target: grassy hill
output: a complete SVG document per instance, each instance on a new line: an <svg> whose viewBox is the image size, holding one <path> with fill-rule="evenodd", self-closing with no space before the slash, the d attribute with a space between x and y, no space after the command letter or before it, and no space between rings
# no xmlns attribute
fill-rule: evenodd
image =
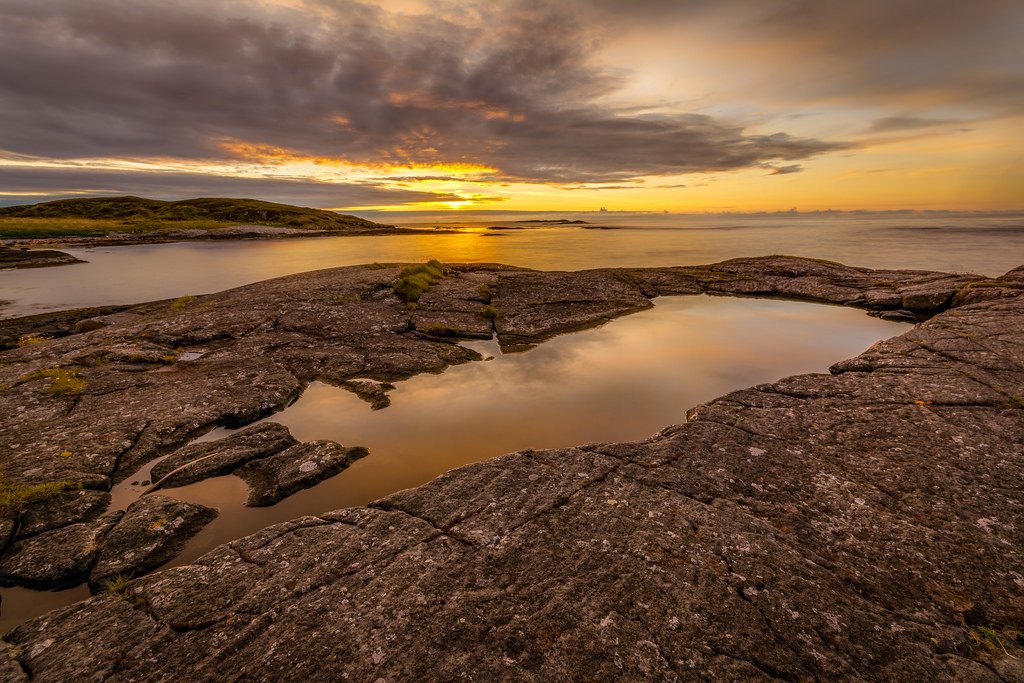
<svg viewBox="0 0 1024 683"><path fill-rule="evenodd" d="M0 207L0 238L37 237L100 236L114 232L138 234L187 229L214 230L235 225L252 225L332 231L369 231L389 227L353 216L328 211L250 199L202 198L170 202L131 196L60 200L28 205Z"/></svg>

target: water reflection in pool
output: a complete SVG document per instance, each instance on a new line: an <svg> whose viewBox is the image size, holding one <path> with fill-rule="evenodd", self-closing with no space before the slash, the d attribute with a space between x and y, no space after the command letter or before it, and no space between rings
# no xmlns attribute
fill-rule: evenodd
<svg viewBox="0 0 1024 683"><path fill-rule="evenodd" d="M597 329L557 337L525 353L502 355L494 342L469 344L493 360L452 367L440 375L421 375L398 384L389 407L376 412L349 391L315 382L294 405L268 419L282 423L300 440L324 439L369 447L370 455L321 485L294 495L271 508L242 508L247 488L240 480L230 475L162 493L221 508L221 517L201 533L175 563L192 560L218 543L250 533L272 523L343 507L364 504L393 492L421 484L454 467L525 448L566 447L590 442L636 440L683 420L687 409L732 390L802 372L823 371L833 362L858 354L877 340L901 333L907 326L875 320L858 310L772 300L701 297L660 298L653 309L619 319ZM206 438L224 437L224 429Z"/></svg>

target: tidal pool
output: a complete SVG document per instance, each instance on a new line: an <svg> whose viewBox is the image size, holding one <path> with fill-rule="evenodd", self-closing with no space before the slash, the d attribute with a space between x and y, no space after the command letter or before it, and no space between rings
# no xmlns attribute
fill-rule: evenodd
<svg viewBox="0 0 1024 683"><path fill-rule="evenodd" d="M526 448L556 448L596 442L640 440L669 425L683 422L687 409L733 390L799 373L827 371L829 364L858 354L877 341L902 333L909 325L882 321L855 309L776 300L695 296L657 298L654 307L589 330L556 337L526 352L503 355L493 341L466 343L491 359L455 366L439 374L424 374L396 384L389 407L376 411L349 391L315 381L295 404L266 419L283 423L298 440L331 439L348 446L366 446L371 453L336 476L267 508L245 508L246 485L234 476L217 477L185 487L161 490L162 494L220 509L219 517L199 533L169 566L190 562L221 543L252 533L270 524L372 501L399 490L420 485L455 467ZM0 633L30 617L87 596L87 589L45 594L23 589L4 589ZM125 507L146 488L132 483L148 479L152 462L114 488L114 507ZM200 438L205 441L229 435L229 430L219 429Z"/></svg>

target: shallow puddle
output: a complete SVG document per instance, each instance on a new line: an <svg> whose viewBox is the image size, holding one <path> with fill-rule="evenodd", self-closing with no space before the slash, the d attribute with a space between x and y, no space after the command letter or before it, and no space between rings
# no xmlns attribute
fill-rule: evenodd
<svg viewBox="0 0 1024 683"><path fill-rule="evenodd" d="M773 300L697 296L658 298L654 308L616 320L598 328L554 338L527 352L502 355L494 341L466 343L491 359L453 367L438 375L421 375L396 384L389 407L376 411L349 391L317 382L312 384L295 404L268 419L286 425L298 440L330 439L347 446L366 446L371 454L322 484L294 495L269 508L245 508L246 485L234 476L217 477L186 487L162 490L162 494L219 508L221 515L194 538L172 565L190 562L217 545L289 519L367 503L402 489L420 485L455 467L526 448L563 447L595 442L638 440L684 420L687 409L733 390L803 372L824 372L831 363L856 355L878 340L902 333L908 325L881 321L855 309ZM4 589L0 631L55 606L52 598L60 594L67 603L82 596L79 591L48 595L46 603L33 600L34 591ZM125 507L146 487L130 484L148 479L149 465L114 489L114 506ZM203 437L204 441L228 435L228 430L217 430Z"/></svg>

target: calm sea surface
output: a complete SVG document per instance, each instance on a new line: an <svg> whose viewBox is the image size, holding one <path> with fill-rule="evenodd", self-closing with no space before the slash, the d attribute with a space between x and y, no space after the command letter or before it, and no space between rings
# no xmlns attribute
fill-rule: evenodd
<svg viewBox="0 0 1024 683"><path fill-rule="evenodd" d="M617 228L602 231L575 226L536 226L513 222L529 216L499 216L461 220L448 215L373 216L408 227L458 227L456 234L308 238L267 241L195 242L66 250L89 263L53 268L0 271L0 311L1 318L63 308L137 302L211 292L279 276L316 269L373 262L412 262L433 258L454 262L497 262L544 270L568 270L615 266L655 266L704 264L734 257L785 254L823 258L858 266L966 271L995 276L1024 263L1024 215L903 214L845 214L729 216L679 215L629 215L611 214L561 215L557 218L588 220L590 227ZM493 226L525 228L516 230L487 230Z"/></svg>

